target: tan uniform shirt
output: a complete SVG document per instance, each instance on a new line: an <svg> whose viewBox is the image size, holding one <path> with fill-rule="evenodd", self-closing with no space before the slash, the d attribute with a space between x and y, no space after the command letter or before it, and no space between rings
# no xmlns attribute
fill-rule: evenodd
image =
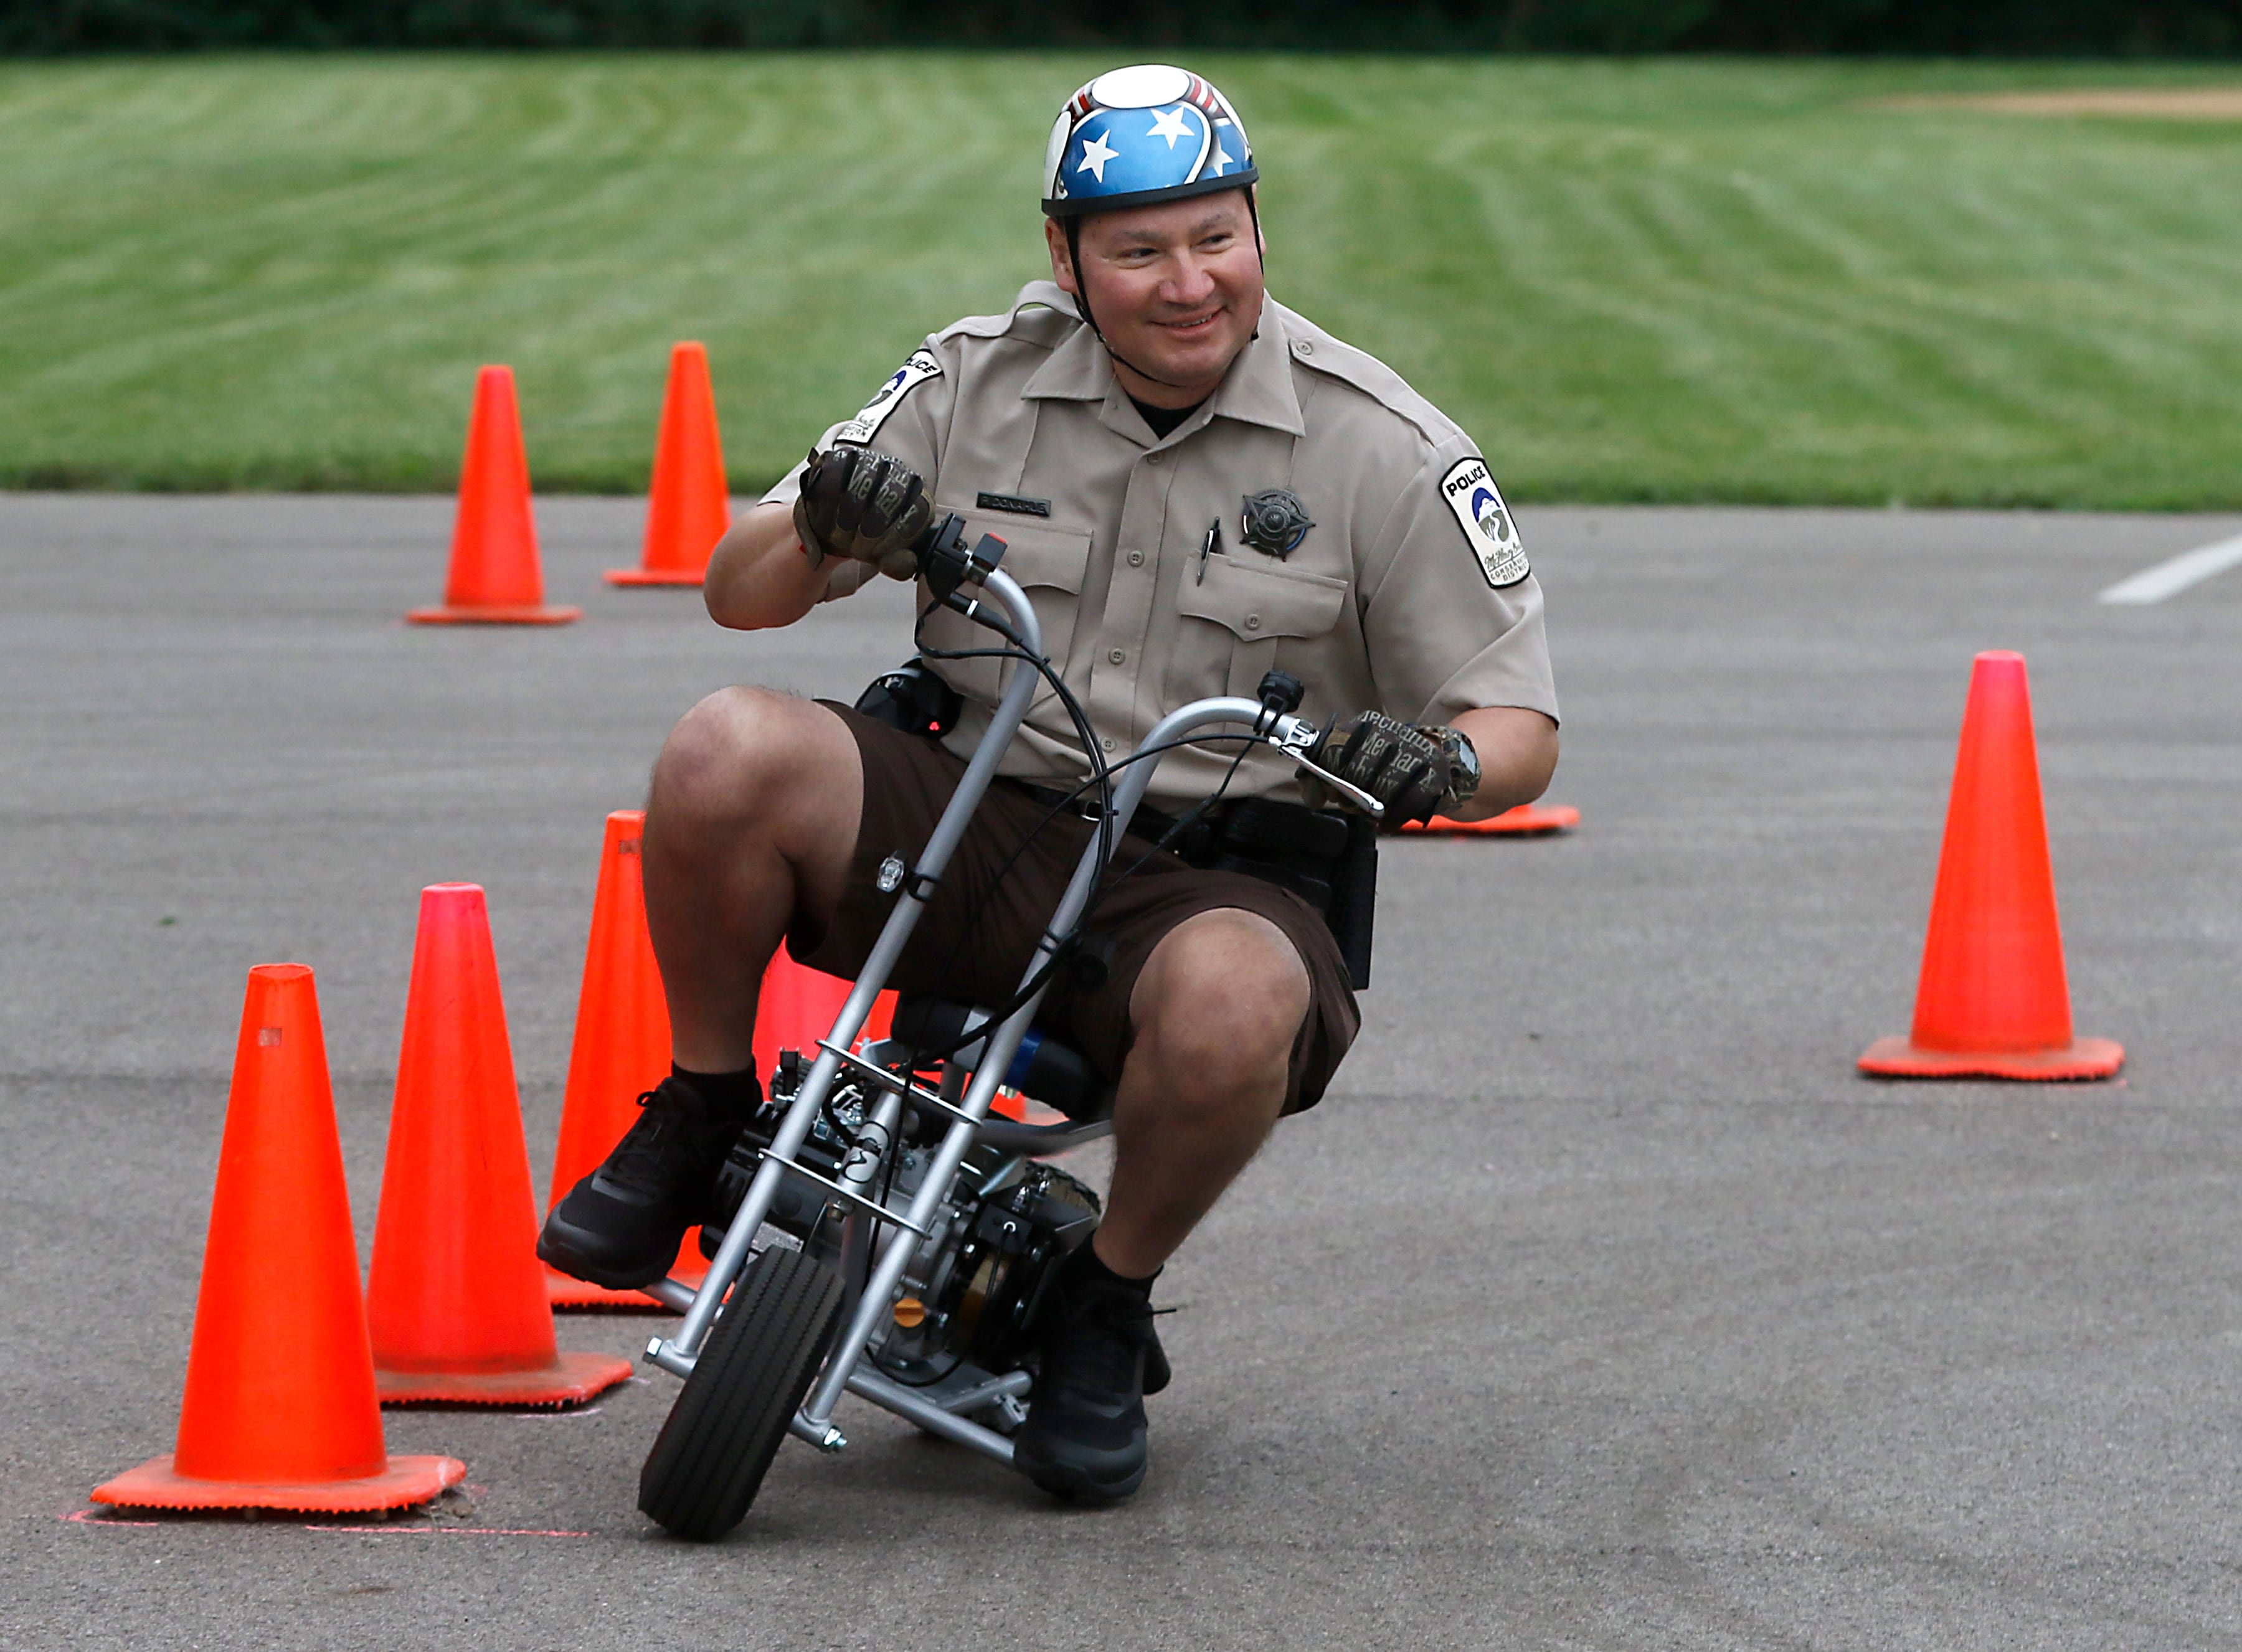
<svg viewBox="0 0 2242 1652"><path fill-rule="evenodd" d="M1499 493L1467 435L1386 366L1268 299L1257 333L1214 395L1165 438L1156 438L1117 379L1104 349L1054 283L1030 282L1008 314L964 319L929 339L856 417L833 427L821 444L862 442L903 460L926 479L936 507L1008 543L1002 567L1032 598L1048 655L1084 707L1109 760L1128 755L1164 714L1207 695L1253 695L1264 673L1281 668L1306 684L1303 714L1316 722L1370 708L1415 722L1442 723L1467 708L1513 705L1558 715L1542 623L1542 599ZM1089 773L1074 728L1055 693L1039 695L1002 772L1039 782L1074 783ZM1241 746L1210 740L1161 761L1149 797L1158 807L1198 799L1217 787ZM1283 557L1246 544L1240 522L1245 498L1279 487L1292 491L1315 524ZM950 744L970 753L1012 666L979 660L937 662L969 707ZM1228 795L1297 796L1288 764L1257 751L1231 781ZM925 641L941 649L998 647L994 635L944 609L926 621ZM846 595L873 574L853 562L836 568L830 595ZM765 497L790 504L799 490L799 467Z"/></svg>

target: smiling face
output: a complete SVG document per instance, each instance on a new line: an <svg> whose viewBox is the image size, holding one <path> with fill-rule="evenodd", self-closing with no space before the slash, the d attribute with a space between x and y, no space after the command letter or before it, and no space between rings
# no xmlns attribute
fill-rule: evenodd
<svg viewBox="0 0 2242 1652"><path fill-rule="evenodd" d="M1211 394L1255 332L1264 297L1261 245L1245 191L1229 190L1151 206L1091 214L1080 225L1080 272L1097 324L1108 341L1117 375L1131 395L1155 406L1189 407ZM1063 223L1045 221L1055 280L1069 293L1080 293Z"/></svg>

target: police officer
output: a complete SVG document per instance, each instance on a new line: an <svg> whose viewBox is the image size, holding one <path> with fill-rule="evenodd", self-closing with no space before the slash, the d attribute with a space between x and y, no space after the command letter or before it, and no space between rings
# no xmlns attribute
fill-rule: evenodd
<svg viewBox="0 0 2242 1652"><path fill-rule="evenodd" d="M1242 121L1214 86L1180 68L1145 64L1103 74L1070 97L1052 128L1042 178L1052 281L1030 283L1006 314L966 319L934 336L726 535L709 564L704 595L718 623L743 629L786 625L879 575L913 577L911 544L937 511L1007 541L1004 567L1030 594L1049 653L1109 760L1124 758L1165 711L1205 695L1249 695L1272 668L1302 680L1326 763L1387 803L1386 820L1483 817L1541 795L1557 759L1556 713L1536 581L1490 471L1465 433L1385 366L1265 296L1254 158ZM988 641L958 615L937 611L923 636L964 708L941 739L897 730L843 707L742 687L709 696L677 724L655 765L642 848L648 917L668 999L675 1065L613 1155L555 1208L540 1252L571 1273L622 1288L660 1277L759 1098L751 1025L763 968L782 938L802 962L852 977L887 915L876 869L922 846L1000 695L1003 661L939 658ZM1114 1169L1102 1225L1062 1268L1044 1314L1040 1373L1015 1460L1037 1483L1064 1496L1125 1497L1146 1472L1144 1397L1169 1377L1151 1321L1151 1280L1285 1114L1317 1101L1359 1024L1346 969L1325 920L1275 882L1194 867L1132 838L1086 922L1104 967L1055 990L1042 1018L1117 1079ZM1008 997L1091 829L1052 800L1084 782L1093 762L1057 694L1039 696L891 984L990 1004ZM1173 813L1214 792L1299 801L1299 783L1283 760L1207 741L1160 763L1147 803Z"/></svg>

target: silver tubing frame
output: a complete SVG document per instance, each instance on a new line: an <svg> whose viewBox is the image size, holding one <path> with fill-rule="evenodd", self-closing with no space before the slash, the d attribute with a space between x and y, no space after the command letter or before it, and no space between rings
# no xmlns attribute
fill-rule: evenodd
<svg viewBox="0 0 2242 1652"><path fill-rule="evenodd" d="M689 1376L725 1295L743 1267L760 1228L852 1048L1037 692L1041 674L1017 661L998 706L772 1143L675 1336L650 1342L646 1358L680 1376ZM997 1089L1049 989L1048 980L991 1031L939 1150L898 1223L883 1223L873 1273L790 1431L829 1450L844 1444L830 1417L843 1391L851 1391L934 1432L1009 1464L1011 1442L873 1371L857 1369L912 1254L914 1238L926 1232L990 1111ZM1042 970L1078 925L1109 856L1117 851L1158 766L1158 757L1131 764L1113 792L1106 856L1093 834L1021 978L1024 987ZM1273 716L1258 702L1234 696L1199 700L1156 722L1139 750L1160 748L1209 726L1243 722L1300 762L1313 727L1288 714ZM1030 603L1017 583L998 568L981 581L983 592L999 604L1025 653L1042 656L1040 629ZM901 1097L890 1091L882 1112L899 1111ZM963 606L966 616L983 623L977 600Z"/></svg>
<svg viewBox="0 0 2242 1652"><path fill-rule="evenodd" d="M908 1222L923 1231L944 1198L1050 986L1048 980L992 1031L959 1110L964 1116L951 1124L908 1210ZM896 1231L888 1235L850 1324L836 1345L800 1416L807 1428L821 1434L829 1427L832 1413L879 1324L913 1251L908 1235ZM1160 748L1188 733L1212 725L1242 722L1282 742L1297 740L1305 725L1296 716L1271 715L1259 702L1240 697L1219 697L1192 702L1163 718L1148 734L1141 749ZM1023 988L1035 977L1077 927L1089 904L1104 867L1098 835L1093 835L1022 977ZM1108 856L1116 851L1158 764L1156 757L1128 767L1114 790ZM883 1405L910 1392L871 1373L872 1381L852 1385ZM927 1422L928 1426L996 1455L988 1443ZM989 752L994 725L974 761ZM736 1219L727 1247L745 1224ZM858 986L876 978L869 966ZM923 1423L915 1410L901 1413ZM963 1429L976 1427L953 1418Z"/></svg>
<svg viewBox="0 0 2242 1652"><path fill-rule="evenodd" d="M1017 661L989 727L920 856L826 1040L827 1045L853 1046L1027 711L1042 681L1036 670ZM647 1358L679 1375L689 1374L727 1291L740 1273L793 1158L809 1132L842 1064L830 1047L822 1050L769 1148L700 1288L675 1336L651 1344ZM1027 653L1042 655L1039 623L1023 588L998 568L980 581L985 596L996 600ZM966 616L984 624L977 599L965 605ZM945 1179L956 1171L953 1160L943 1172ZM926 1212L913 1218L923 1228Z"/></svg>
<svg viewBox="0 0 2242 1652"><path fill-rule="evenodd" d="M670 1310L681 1314L690 1308L695 1289L674 1278L665 1278L640 1288L643 1293Z"/></svg>
<svg viewBox="0 0 2242 1652"><path fill-rule="evenodd" d="M935 1434L980 1452L1010 1467L1014 1459L1011 1440L931 1401L916 1391L873 1371L861 1369L847 1375L847 1389ZM822 1427L809 1422L805 1413L796 1415L792 1431L819 1442L828 1436ZM819 1427L816 1435L806 1432Z"/></svg>

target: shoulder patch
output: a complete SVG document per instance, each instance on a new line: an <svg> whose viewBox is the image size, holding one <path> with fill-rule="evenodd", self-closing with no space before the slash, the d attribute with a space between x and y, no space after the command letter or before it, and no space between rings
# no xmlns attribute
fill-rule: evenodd
<svg viewBox="0 0 2242 1652"><path fill-rule="evenodd" d="M1443 499L1456 517L1490 587L1499 589L1521 582L1532 571L1517 531L1483 459L1473 455L1458 461L1444 474L1440 487Z"/></svg>
<svg viewBox="0 0 2242 1652"><path fill-rule="evenodd" d="M833 440L859 445L869 444L886 420L915 386L942 374L943 369L931 352L923 347L914 352L855 417L835 428Z"/></svg>

